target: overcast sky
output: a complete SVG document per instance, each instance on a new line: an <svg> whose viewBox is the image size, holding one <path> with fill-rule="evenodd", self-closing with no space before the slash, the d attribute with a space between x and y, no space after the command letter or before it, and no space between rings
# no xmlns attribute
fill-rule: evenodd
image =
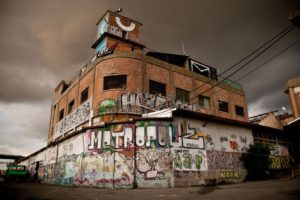
<svg viewBox="0 0 300 200"><path fill-rule="evenodd" d="M123 14L143 23L142 32L142 39L146 46L157 51L182 54L182 43L184 43L186 54L199 61L216 68L221 72L257 48L290 24L288 17L289 12L300 8L300 0L184 0L106 0L21 0L17 1L9 0L0 0L0 143L0 154L12 154L27 155L45 146L48 130L52 92L61 79L68 80L93 56L94 52L90 47L96 39L96 23L107 9L115 10L123 7ZM288 96L283 92L284 84L289 78L300 76L300 44L298 43L251 75L240 81L244 88L246 94L250 116L264 112L279 109L283 106L289 108ZM287 35L273 47L233 77L233 81L261 64L280 51L300 38L300 29L296 28Z"/></svg>

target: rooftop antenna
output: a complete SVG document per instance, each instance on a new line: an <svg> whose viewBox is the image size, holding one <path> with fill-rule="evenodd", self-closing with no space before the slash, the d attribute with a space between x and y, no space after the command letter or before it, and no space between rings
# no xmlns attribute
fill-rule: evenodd
<svg viewBox="0 0 300 200"><path fill-rule="evenodd" d="M182 47L183 55L186 55L184 44L182 41Z"/></svg>
<svg viewBox="0 0 300 200"><path fill-rule="evenodd" d="M118 8L115 12L115 13L119 13L122 12L122 8Z"/></svg>

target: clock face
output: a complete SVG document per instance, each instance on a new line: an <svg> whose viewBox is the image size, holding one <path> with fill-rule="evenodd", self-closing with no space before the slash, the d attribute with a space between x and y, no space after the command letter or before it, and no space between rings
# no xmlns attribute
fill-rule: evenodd
<svg viewBox="0 0 300 200"><path fill-rule="evenodd" d="M120 18L117 16L116 15L115 19L118 26L123 30L129 32L134 30L135 28L135 24L131 22L132 23L128 26L123 25L123 23L122 23Z"/></svg>

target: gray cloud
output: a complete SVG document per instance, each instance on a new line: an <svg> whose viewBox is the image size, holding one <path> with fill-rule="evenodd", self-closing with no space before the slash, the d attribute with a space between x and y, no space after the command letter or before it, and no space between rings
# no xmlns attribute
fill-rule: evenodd
<svg viewBox="0 0 300 200"><path fill-rule="evenodd" d="M11 0L0 2L0 101L0 124L3 130L0 135L0 151L15 152L23 151L30 152L46 143L48 125L52 91L60 80L69 79L87 62L94 52L90 47L96 37L96 22L104 13L108 9L114 10L122 6L125 15L143 23L142 39L148 47L158 51L182 54L182 41L188 55L202 62L217 68L221 72L255 49L291 23L287 19L289 11L300 8L299 0L234 0L224 1L220 0L204 1L193 0L181 1L168 0L160 1L133 0L129 1L112 0L108 1L100 0L57 0L45 1L35 0L17 1ZM277 109L282 106L288 106L288 98L283 92L283 88L287 79L300 75L299 67L300 59L300 48L298 44L250 76L241 81L245 89L251 114ZM243 74L262 63L277 52L299 38L299 27L289 34L264 55L233 77L233 81ZM7 135L8 131L12 136L21 138L17 142ZM29 144L33 141L34 145Z"/></svg>

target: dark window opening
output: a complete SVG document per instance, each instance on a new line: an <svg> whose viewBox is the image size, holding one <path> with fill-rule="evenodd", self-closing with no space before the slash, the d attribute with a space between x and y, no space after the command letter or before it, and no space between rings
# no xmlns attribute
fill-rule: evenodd
<svg viewBox="0 0 300 200"><path fill-rule="evenodd" d="M71 83L68 83L64 81L62 84L61 94L65 93L63 92L67 90L70 84Z"/></svg>
<svg viewBox="0 0 300 200"><path fill-rule="evenodd" d="M122 38L125 38L126 40L127 32L126 31L122 31Z"/></svg>
<svg viewBox="0 0 300 200"><path fill-rule="evenodd" d="M166 96L166 84L160 83L155 81L149 80L149 93L152 94Z"/></svg>
<svg viewBox="0 0 300 200"><path fill-rule="evenodd" d="M68 108L68 114L72 112L74 109L74 100L73 100L69 103Z"/></svg>
<svg viewBox="0 0 300 200"><path fill-rule="evenodd" d="M235 104L235 109L236 115L240 116L244 116L244 108L240 106L236 105Z"/></svg>
<svg viewBox="0 0 300 200"><path fill-rule="evenodd" d="M116 75L114 76L110 76L104 77L104 90L113 89L122 88L126 88L127 76L125 75Z"/></svg>
<svg viewBox="0 0 300 200"><path fill-rule="evenodd" d="M61 111L60 109L59 116L59 121L61 121L64 117L64 109L62 109Z"/></svg>
<svg viewBox="0 0 300 200"><path fill-rule="evenodd" d="M211 109L210 108L210 98L205 96L200 95L199 98L199 104L201 108Z"/></svg>
<svg viewBox="0 0 300 200"><path fill-rule="evenodd" d="M226 112L227 112L228 114L229 110L228 102L223 101L219 100L218 103L219 111Z"/></svg>
<svg viewBox="0 0 300 200"><path fill-rule="evenodd" d="M177 88L176 89L176 100L179 100L183 102L189 103L189 92L185 90Z"/></svg>
<svg viewBox="0 0 300 200"><path fill-rule="evenodd" d="M88 99L88 88L89 90L88 86L86 89L81 92L81 103L82 103Z"/></svg>

